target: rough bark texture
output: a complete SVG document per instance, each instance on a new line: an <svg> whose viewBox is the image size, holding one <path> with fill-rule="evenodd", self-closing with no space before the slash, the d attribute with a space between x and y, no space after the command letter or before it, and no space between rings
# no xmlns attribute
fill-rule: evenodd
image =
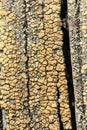
<svg viewBox="0 0 87 130"><path fill-rule="evenodd" d="M36 0L0 0L0 109L0 130L75 130L75 117L76 114L76 122L78 130L86 130L87 128L86 118L87 118L87 102L87 83L86 79L87 69L87 63L86 56L87 48L86 41L87 37L86 30L87 32L86 17L87 11L86 13L87 2L83 0L74 1L74 0ZM74 96L75 94L75 115L74 114ZM67 22L67 18L68 18L69 30L66 24ZM70 49L69 46L69 38L70 40ZM73 84L72 81L72 73L73 75ZM68 16L66 18L67 12L68 10ZM73 92L73 85L74 87L74 94ZM69 52L71 48L71 53ZM72 61L70 61L70 56Z"/></svg>
<svg viewBox="0 0 87 130"><path fill-rule="evenodd" d="M86 60L87 54L87 33L87 12L86 7L87 9L87 4L86 0L80 0L74 1L76 0L72 0L68 1L68 13L69 21L68 19L69 24L70 40L71 51L71 55L73 75L74 88L75 100L75 111L77 127L78 130L86 130L87 128L87 81L86 77L87 71L87 58Z"/></svg>

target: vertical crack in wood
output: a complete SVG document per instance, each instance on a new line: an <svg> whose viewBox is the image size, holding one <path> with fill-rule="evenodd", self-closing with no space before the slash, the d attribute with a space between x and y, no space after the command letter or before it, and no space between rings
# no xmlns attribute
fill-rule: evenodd
<svg viewBox="0 0 87 130"><path fill-rule="evenodd" d="M24 28L25 42L25 55L27 59L25 63L26 64L26 68L27 82L27 86L28 98L27 96L28 102L28 114L30 119L31 115L30 117L30 112L29 99L30 95L29 84L29 79L28 66L29 57L28 56L28 49L27 48L28 44L27 37L28 39L27 31L28 25L27 21L27 17L26 14L27 16L26 12L27 6L26 0L23 0L24 4L24 13L23 11L24 15L24 24L23 28ZM30 128L30 124L29 122L29 126Z"/></svg>
<svg viewBox="0 0 87 130"><path fill-rule="evenodd" d="M66 78L68 82L67 86L68 85L69 102L69 104L71 113L71 117L72 129L75 130L76 130L76 126L75 113L75 104L74 89L73 82L72 71L71 58L70 49L69 34L68 23L67 8L67 0L62 0L61 5L61 13L60 15L62 23L62 27L61 27L63 34L63 44L64 42L63 47L63 51L65 63L66 68L65 70L66 74Z"/></svg>
<svg viewBox="0 0 87 130"><path fill-rule="evenodd" d="M3 120L2 109L0 107L0 130L4 129L3 128Z"/></svg>

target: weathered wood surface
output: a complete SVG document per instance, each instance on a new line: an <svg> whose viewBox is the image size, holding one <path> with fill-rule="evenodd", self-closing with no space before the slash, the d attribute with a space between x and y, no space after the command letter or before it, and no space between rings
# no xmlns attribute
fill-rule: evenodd
<svg viewBox="0 0 87 130"><path fill-rule="evenodd" d="M0 0L0 106L2 110L3 122L3 130L65 130L74 130L72 125L72 118L70 104L69 92L67 76L65 59L64 52L63 48L65 43L63 38L64 36L61 26L65 26L64 18L62 21L60 16L61 12L61 6L62 0L18 0ZM67 0L68 8L68 18L69 32L71 55L71 61L73 78L75 101L75 112L76 118L77 130L86 130L87 128L87 92L87 81L86 77L87 73L87 27L87 14L86 7L87 9L87 4L86 0Z"/></svg>
<svg viewBox="0 0 87 130"><path fill-rule="evenodd" d="M86 76L87 72L87 39L87 4L86 0L77 0L77 2L74 0L68 0L68 18L70 37L71 56L72 61L73 79L74 86L75 104L75 111L77 127L78 130L86 130L87 128L87 74Z"/></svg>

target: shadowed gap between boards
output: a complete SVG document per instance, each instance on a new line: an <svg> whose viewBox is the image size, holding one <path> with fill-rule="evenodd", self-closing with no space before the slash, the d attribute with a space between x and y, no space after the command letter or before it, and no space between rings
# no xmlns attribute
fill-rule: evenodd
<svg viewBox="0 0 87 130"><path fill-rule="evenodd" d="M71 60L70 47L69 36L68 21L67 10L68 12L67 5L67 0L62 0L61 3L61 10L60 15L62 23L61 30L62 28L63 36L63 52L65 63L66 69L65 69L67 81L68 81L68 89L69 99L69 103L71 114L71 120L72 126L72 130L76 130L76 126L75 111L75 106L74 101L75 103L74 90L73 82L72 73L72 69Z"/></svg>

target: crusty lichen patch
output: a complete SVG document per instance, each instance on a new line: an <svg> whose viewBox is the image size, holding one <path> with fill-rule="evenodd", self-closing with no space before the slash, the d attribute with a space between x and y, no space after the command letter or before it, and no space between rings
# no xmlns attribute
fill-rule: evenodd
<svg viewBox="0 0 87 130"><path fill-rule="evenodd" d="M1 33L0 37L1 41L0 49L4 51L0 55L0 62L2 62L1 70L3 75L0 75L0 80L2 80L1 85L2 87L0 91L1 96L2 100L0 102L1 107L4 108L6 115L5 119L6 121L6 130L38 130L36 129L43 130L60 130L61 126L61 122L65 130L72 130L71 121L71 115L69 105L67 80L65 74L65 66L63 52L62 48L63 46L63 34L61 28L61 22L59 13L60 13L61 4L58 0L33 1L29 1L25 0L17 1L18 0L12 1L4 0L0 2L0 29ZM7 7L6 5L5 1L7 3ZM61 119L60 117L61 114Z"/></svg>
<svg viewBox="0 0 87 130"><path fill-rule="evenodd" d="M0 84L2 85L1 89L2 101L0 101L0 103L1 107L5 110L6 116L5 118L6 122L6 130L15 130L21 129L19 130L29 129L29 117L28 104L28 100L27 83L26 66L25 68L26 57L24 53L25 49L24 39L22 37L24 36L23 31L23 23L21 23L22 19L21 18L23 15L21 9L20 12L20 16L19 18L16 10L16 6L13 10L9 8L9 9L5 7L0 3L0 6L1 10L0 14L1 20L0 18L0 23L2 23L0 28L1 32L0 38L2 45L0 44L1 49L3 49L3 60L1 60L0 61L2 61L2 65L1 69L2 73L2 80L4 80L4 84L2 81ZM21 8L23 11L23 4L21 1ZM13 4L14 6L14 1Z"/></svg>

